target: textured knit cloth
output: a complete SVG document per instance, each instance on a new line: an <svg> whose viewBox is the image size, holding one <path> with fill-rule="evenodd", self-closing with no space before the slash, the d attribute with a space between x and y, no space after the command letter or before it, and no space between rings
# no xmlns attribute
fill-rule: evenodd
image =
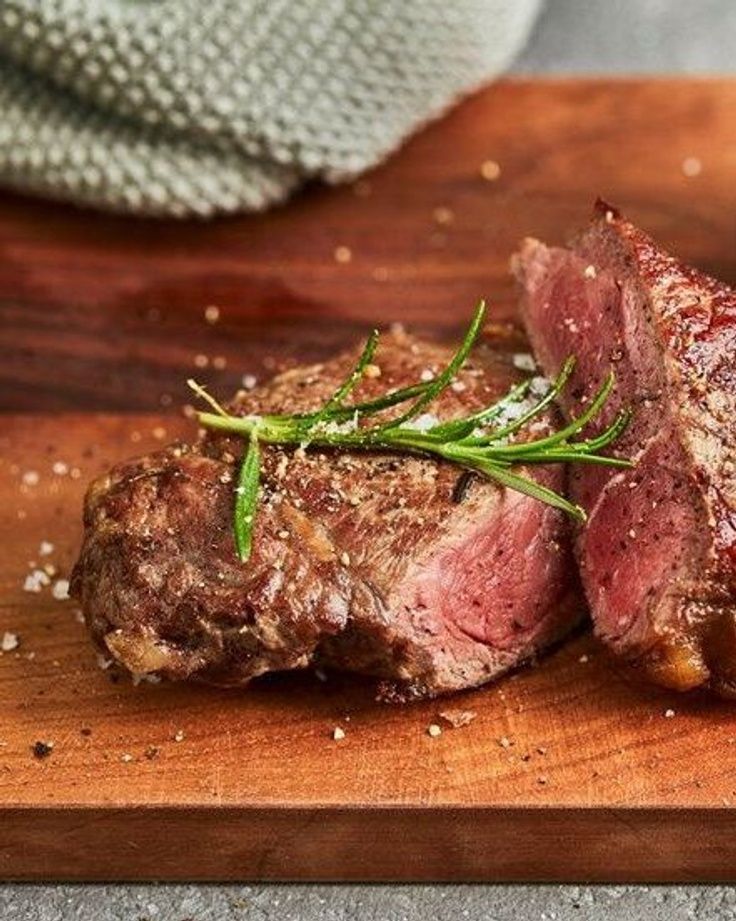
<svg viewBox="0 0 736 921"><path fill-rule="evenodd" d="M132 0L0 0L0 185L116 211L156 215L200 215L265 209L311 178L334 182L356 176L388 155L417 126L439 114L458 97L504 69L525 39L541 0Z"/></svg>

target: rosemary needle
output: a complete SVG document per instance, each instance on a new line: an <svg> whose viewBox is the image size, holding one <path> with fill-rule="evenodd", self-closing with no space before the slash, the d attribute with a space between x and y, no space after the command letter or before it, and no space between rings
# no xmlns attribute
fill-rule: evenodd
<svg viewBox="0 0 736 921"><path fill-rule="evenodd" d="M629 419L629 410L620 411L612 423L594 438L576 440L576 436L600 414L616 382L611 372L584 411L556 432L536 440L514 440L521 430L544 411L563 391L574 368L574 358L569 358L546 392L529 407L521 408L531 389L531 381L522 382L494 404L465 417L437 423L422 431L411 424L450 384L464 364L481 329L485 308L480 302L463 341L443 371L429 381L417 383L368 401L345 404L374 356L380 334L372 331L352 371L327 402L316 412L288 415L232 416L194 380L187 383L208 404L212 411L198 413L199 422L205 427L241 436L248 442L241 463L236 491L233 525L236 551L243 562L251 555L260 483L260 444L322 446L340 450L388 450L401 453L417 453L441 458L562 510L579 520L586 519L583 509L538 482L513 471L513 466L573 462L623 467L632 466L628 460L600 454L624 431ZM409 406L393 418L364 426L361 422L375 417L385 410L409 402Z"/></svg>

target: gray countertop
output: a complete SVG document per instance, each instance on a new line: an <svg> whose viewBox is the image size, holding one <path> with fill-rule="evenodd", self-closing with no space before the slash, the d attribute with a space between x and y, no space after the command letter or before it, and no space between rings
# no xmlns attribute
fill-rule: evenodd
<svg viewBox="0 0 736 921"><path fill-rule="evenodd" d="M369 919L377 921L464 921L504 921L508 919L632 921L644 917L651 921L736 919L736 887L535 886L241 885L102 886L58 885L29 886L7 885L0 888L0 917L5 921L183 921L341 921L345 919ZM736 0L548 0L529 43L512 69L516 74L579 73L736 73Z"/></svg>

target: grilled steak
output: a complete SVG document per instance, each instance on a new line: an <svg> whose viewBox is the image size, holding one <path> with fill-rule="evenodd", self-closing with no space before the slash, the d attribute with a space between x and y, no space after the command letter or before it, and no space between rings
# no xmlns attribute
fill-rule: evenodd
<svg viewBox="0 0 736 921"><path fill-rule="evenodd" d="M434 694L479 685L526 660L567 632L580 616L563 513L476 476L469 482L460 467L420 457L387 453L337 453L264 447L262 490L256 522L253 555L245 565L236 558L232 534L233 488L242 441L210 432L193 445L175 444L160 452L119 465L91 486L86 499L84 544L72 578L72 593L82 602L89 629L100 646L131 671L238 686L265 672L322 664L381 677L388 691L404 697ZM358 355L353 351L322 365L287 371L259 390L238 394L230 410L242 414L312 411L332 393ZM441 419L464 415L499 398L519 377L510 358L482 344L456 381L430 408ZM355 398L365 399L418 380L424 369L436 370L450 358L448 350L395 332L387 336L376 355L381 379L364 379ZM533 475L552 488L561 488L563 470L537 467Z"/></svg>
<svg viewBox="0 0 736 921"><path fill-rule="evenodd" d="M522 312L537 355L546 371L554 372L569 353L578 356L578 365L566 409L577 410L613 366L619 385L601 421L605 424L623 403L634 410L633 422L615 450L637 461L634 470L612 472L603 468L573 470L571 477L572 494L587 510L590 518L576 540L583 581L598 634L618 652L643 665L658 682L681 690L707 684L730 696L736 694L736 294L729 288L678 262L610 207L600 202L592 225L570 249L552 248L528 239L514 263L523 287Z"/></svg>

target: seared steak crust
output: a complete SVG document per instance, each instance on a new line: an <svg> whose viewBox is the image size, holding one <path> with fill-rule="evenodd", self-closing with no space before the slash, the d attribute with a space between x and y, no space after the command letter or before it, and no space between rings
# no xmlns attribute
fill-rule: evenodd
<svg viewBox="0 0 736 921"><path fill-rule="evenodd" d="M579 605L571 585L566 526L562 513L475 476L458 502L458 467L417 456L264 448L262 488L251 559L242 565L234 553L231 521L237 461L244 447L239 439L207 433L195 445L173 445L156 454L124 463L91 485L86 499L84 544L72 580L72 593L82 601L89 629L100 646L131 671L238 686L267 671L304 667L313 662L380 676L406 695L433 694L479 684L526 660L564 634L579 617ZM346 373L358 354L353 351L325 364L287 371L259 390L238 394L230 409L240 414L309 411L323 403ZM518 376L509 357L481 345L470 364L430 410L443 419L480 408L505 393ZM382 374L362 381L356 397L369 398L417 380L425 369L435 371L450 358L446 348L417 341L400 331L388 335L375 357ZM560 490L563 472L552 468L534 473L548 485Z"/></svg>
<svg viewBox="0 0 736 921"><path fill-rule="evenodd" d="M589 520L576 542L584 584L598 632L616 651L645 667L660 683L683 689L708 684L727 694L736 694L736 294L728 287L677 261L609 206L600 202L594 222L570 250L549 248L534 240L527 241L514 263L523 287L522 310L531 340L543 367L551 374L571 352L579 358L567 410L579 407L613 366L619 383L608 413L627 403L634 409L633 423L615 448L637 462L633 471L577 470L572 475L572 493L589 511Z"/></svg>

